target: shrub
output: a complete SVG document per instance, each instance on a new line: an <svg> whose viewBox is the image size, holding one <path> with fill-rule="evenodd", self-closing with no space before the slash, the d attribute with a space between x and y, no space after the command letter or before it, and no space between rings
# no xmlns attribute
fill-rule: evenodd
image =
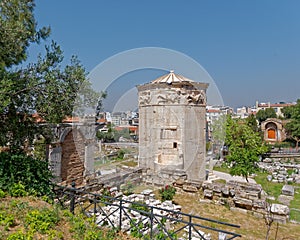
<svg viewBox="0 0 300 240"><path fill-rule="evenodd" d="M30 229L34 232L37 231L41 233L46 233L60 221L58 214L57 209L52 210L48 209L44 208L46 209L38 210L33 210L28 213L25 218L25 222L29 229Z"/></svg>
<svg viewBox="0 0 300 240"><path fill-rule="evenodd" d="M25 189L25 187L20 181L19 183L15 183L10 187L9 192L12 197L22 197L27 195L27 193Z"/></svg>
<svg viewBox="0 0 300 240"><path fill-rule="evenodd" d="M12 189L16 190L16 188L20 190L22 189L20 182L24 187L26 192L32 195L40 196L44 195L48 195L52 192L51 189L50 182L52 178L52 175L48 167L48 163L46 161L38 160L24 154L14 154L6 152L0 152L0 188L4 191L8 192Z"/></svg>
<svg viewBox="0 0 300 240"><path fill-rule="evenodd" d="M173 198L175 195L176 191L175 187L168 185L165 186L165 187L159 190L159 193L162 201L171 200L173 200Z"/></svg>
<svg viewBox="0 0 300 240"><path fill-rule="evenodd" d="M4 198L6 195L6 194L1 188L0 190L0 198Z"/></svg>

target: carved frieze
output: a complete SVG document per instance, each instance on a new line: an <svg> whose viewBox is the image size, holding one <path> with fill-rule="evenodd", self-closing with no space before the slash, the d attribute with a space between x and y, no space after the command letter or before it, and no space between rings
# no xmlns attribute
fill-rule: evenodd
<svg viewBox="0 0 300 240"><path fill-rule="evenodd" d="M161 89L157 90L148 90L140 92L139 97L139 105L141 106L154 105L161 105L186 104L190 105L194 104L196 105L200 104L202 105L206 104L206 95L204 90L193 90L191 91L183 89L177 90L179 89Z"/></svg>

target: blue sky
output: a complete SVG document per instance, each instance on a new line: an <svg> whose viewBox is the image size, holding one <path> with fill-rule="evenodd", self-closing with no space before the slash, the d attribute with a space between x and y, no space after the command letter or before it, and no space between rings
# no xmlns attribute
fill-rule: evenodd
<svg viewBox="0 0 300 240"><path fill-rule="evenodd" d="M254 105L256 100L263 102L296 101L300 94L300 1L294 0L253 0L245 1L241 0L173 1L153 1L130 0L126 1L76 0L69 1L65 0L37 0L35 13L39 26L50 25L52 29L52 34L48 42L53 39L61 45L67 60L74 54L78 56L87 71L91 71L101 62L117 53L134 48L149 47L159 47L171 49L184 53L200 63L213 78L223 98L225 104L235 107L243 105L249 106ZM29 61L34 61L36 52L40 51L41 47L31 47L29 51L30 55Z"/></svg>

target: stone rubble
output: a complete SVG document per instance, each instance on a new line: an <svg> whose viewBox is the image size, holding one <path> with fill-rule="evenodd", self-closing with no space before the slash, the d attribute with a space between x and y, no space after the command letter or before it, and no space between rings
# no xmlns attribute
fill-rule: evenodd
<svg viewBox="0 0 300 240"><path fill-rule="evenodd" d="M148 189L144 190L139 194L131 194L127 196L123 195L114 188L109 190L115 195L119 196L125 201L121 203L124 208L124 211L122 211L122 221L121 230L129 235L134 228L131 220L133 220L138 226L141 222L140 231L145 235L150 233L150 219L147 215L137 211L131 209L131 202L143 203L149 206L153 206L153 215L160 215L154 218L153 229L153 233L161 231L160 225L158 221L161 221L164 217L168 218L181 219L181 215L176 213L180 213L182 208L180 205L173 204L172 201L167 201L161 202L160 200L156 200L152 190ZM96 223L100 226L104 226L106 225L111 226L118 227L120 222L120 210L119 208L120 202L116 201L111 204L113 205L104 206L96 212ZM164 225L167 230L171 230L173 228L170 226L176 222L168 219ZM207 240L211 240L210 234L207 234L201 231L198 232ZM194 240L202 239L196 231L193 231L192 234ZM187 233L184 234L187 236Z"/></svg>
<svg viewBox="0 0 300 240"><path fill-rule="evenodd" d="M271 174L267 176L268 181L271 181L277 183L300 183L300 165L295 162L289 162L283 161L280 159L275 159L267 158L263 160L263 161L259 163L259 167L264 170L265 170ZM288 170L292 170L292 173L290 172Z"/></svg>
<svg viewBox="0 0 300 240"><path fill-rule="evenodd" d="M205 182L202 184L204 200L209 200L210 202L214 202L223 205L227 204L232 211L245 212L251 211L255 216L259 217L263 217L267 214L269 214L268 207L267 197L262 188L259 184L239 182L235 181L228 181L226 184ZM271 212L273 217L275 221L282 223L286 223L289 218L289 207L285 205L281 204L271 205ZM293 186L285 185L282 192L288 195L283 195L289 197L293 193Z"/></svg>

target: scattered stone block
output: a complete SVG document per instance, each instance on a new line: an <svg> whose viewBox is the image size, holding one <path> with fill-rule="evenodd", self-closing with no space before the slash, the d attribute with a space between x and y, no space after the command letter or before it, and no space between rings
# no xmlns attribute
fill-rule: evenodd
<svg viewBox="0 0 300 240"><path fill-rule="evenodd" d="M290 201L292 201L294 197L292 196L285 195L281 195L278 197L278 201L283 204L285 205L289 205L290 203Z"/></svg>
<svg viewBox="0 0 300 240"><path fill-rule="evenodd" d="M213 191L208 189L205 189L204 192L204 198L212 199L213 197Z"/></svg>
<svg viewBox="0 0 300 240"><path fill-rule="evenodd" d="M273 178L272 175L268 175L267 178L268 181L270 182L272 179Z"/></svg>
<svg viewBox="0 0 300 240"><path fill-rule="evenodd" d="M294 196L294 186L290 185L284 185L282 189L282 193L283 195Z"/></svg>
<svg viewBox="0 0 300 240"><path fill-rule="evenodd" d="M279 204L275 204L274 202L271 206L271 213L273 213L279 215L289 215L289 207L285 205Z"/></svg>
<svg viewBox="0 0 300 240"><path fill-rule="evenodd" d="M252 208L252 200L247 199L238 197L234 197L233 201L234 201L236 207L245 208L243 209L251 210Z"/></svg>
<svg viewBox="0 0 300 240"><path fill-rule="evenodd" d="M185 185L187 184L183 185L183 190L187 192L195 192L193 193L197 192L198 192L198 191L197 187L190 185Z"/></svg>

